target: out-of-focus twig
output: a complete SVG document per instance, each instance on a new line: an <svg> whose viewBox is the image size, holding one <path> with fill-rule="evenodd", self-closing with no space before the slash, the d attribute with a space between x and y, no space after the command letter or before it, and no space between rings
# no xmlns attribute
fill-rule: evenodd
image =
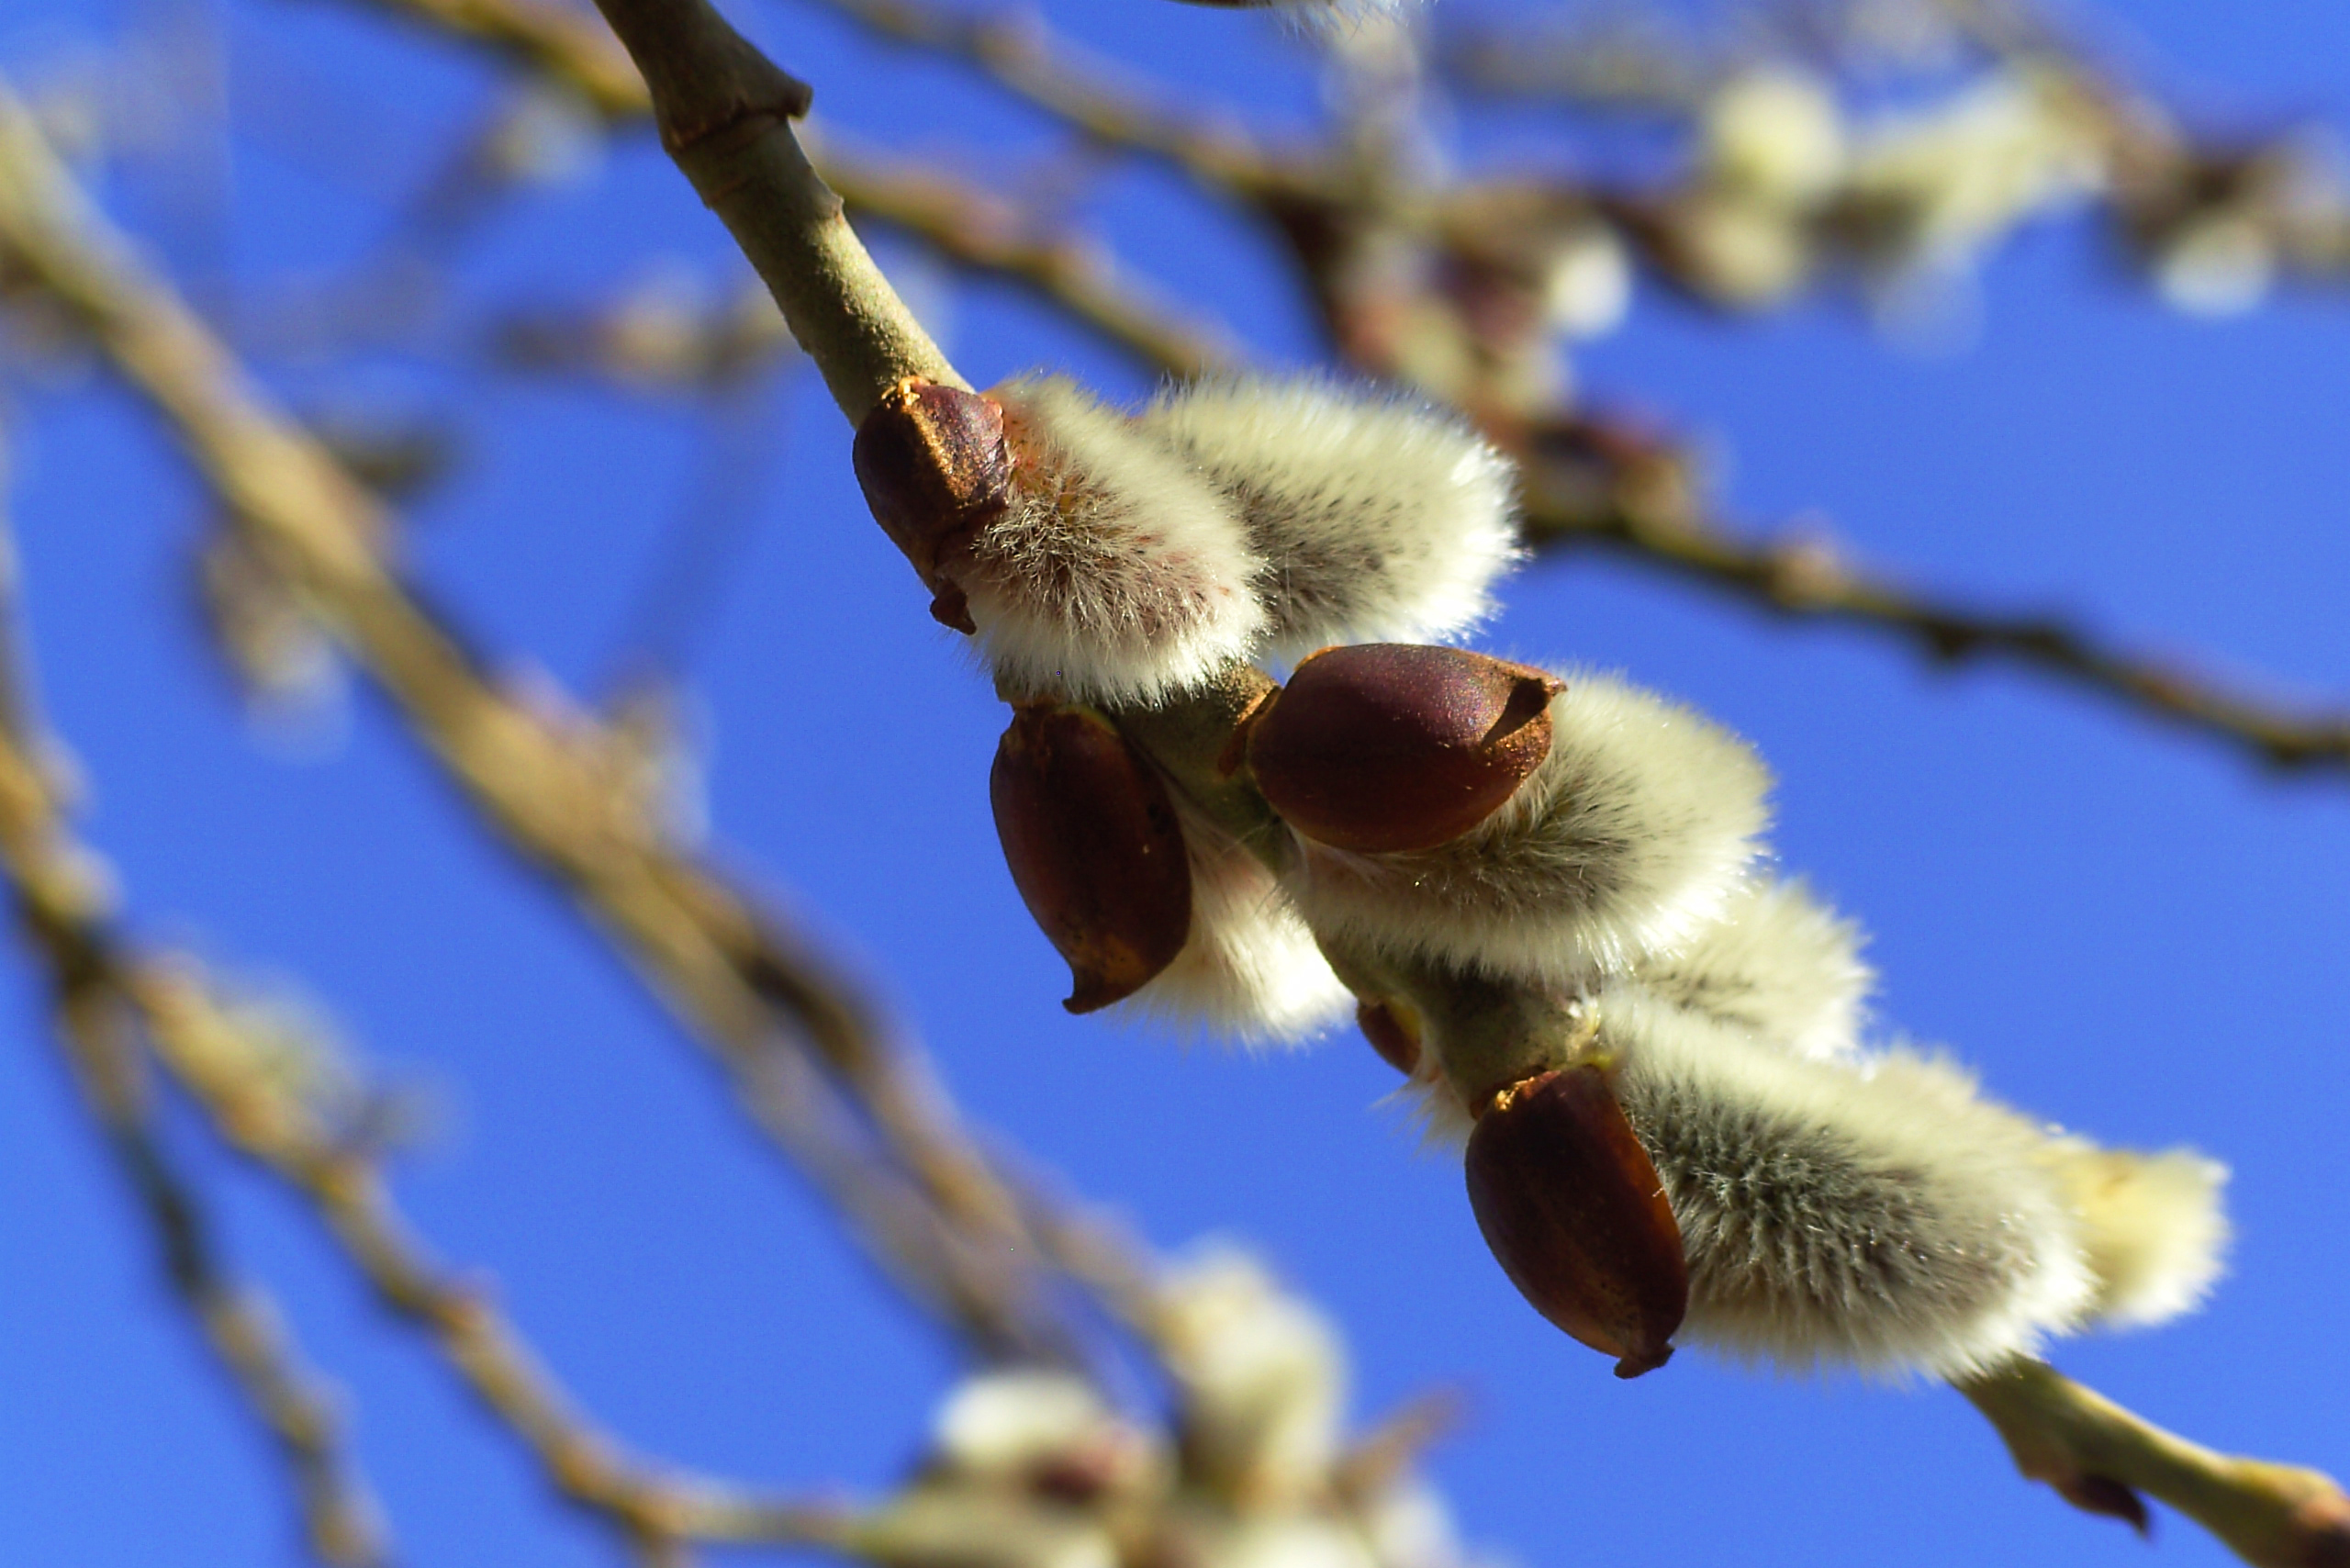
<svg viewBox="0 0 2350 1568"><path fill-rule="evenodd" d="M1528 528L1530 544L1542 553L1595 546L1699 582L1792 619L1844 622L1907 641L1937 663L2003 660L2033 667L2140 712L2242 750L2266 765L2298 770L2350 768L2350 711L2302 711L2111 645L2065 619L1989 612L1906 589L1845 562L1818 537L1743 538L1673 505L1660 511L1635 496L1610 493L1618 482L1635 491L1680 461L1660 446L1617 439L1586 421L1576 442L1581 472L1568 492L1545 485L1560 469L1554 459L1539 456L1528 463ZM1538 451L1555 451L1561 428L1535 438ZM1589 484L1594 464L1615 477Z"/></svg>
<svg viewBox="0 0 2350 1568"><path fill-rule="evenodd" d="M811 155L820 173L841 195L851 211L910 233L952 261L1024 284L1087 328L1164 374L1187 379L1229 367L1237 357L1228 333L1158 305L1120 272L1106 248L1073 235L1035 233L1013 205L983 195L968 183L914 163L848 149L834 136L817 143Z"/></svg>
<svg viewBox="0 0 2350 1568"><path fill-rule="evenodd" d="M2031 1361L1959 1384L1960 1391L1994 1423L2024 1476L2047 1483L2069 1501L2087 1511L2121 1517L2144 1530L2147 1522L2139 1492L2168 1503L2197 1521L2255 1568L2342 1568L2350 1562L2350 1498L2333 1479L2315 1470L2217 1453L2163 1430L2038 1361Z"/></svg>
<svg viewBox="0 0 2350 1568"><path fill-rule="evenodd" d="M1289 186L1296 174L1264 150L1235 118L1209 118L1051 32L1036 13L1020 9L975 14L912 0L813 0L878 37L966 62L988 75L1012 94L1100 144L1152 154L1179 167L1210 187L1249 196Z"/></svg>
<svg viewBox="0 0 2350 1568"><path fill-rule="evenodd" d="M460 1283L431 1261L398 1215L374 1160L285 1103L285 1091L246 1069L266 1054L240 1037L245 1028L193 960L135 954L118 938L87 853L72 841L38 762L42 743L12 700L0 725L0 851L24 921L43 953L80 1079L154 1223L173 1282L296 1468L315 1550L330 1563L372 1564L384 1559L371 1509L341 1452L327 1402L297 1369L265 1299L223 1276L194 1193L172 1168L149 1124L136 1021L178 1083L196 1098L222 1136L304 1197L387 1308L425 1331L483 1406L525 1443L560 1494L616 1523L649 1560L670 1561L685 1541L841 1546L855 1520L840 1508L763 1496L724 1483L663 1473L630 1459L578 1411L484 1289Z"/></svg>
<svg viewBox="0 0 2350 1568"><path fill-rule="evenodd" d="M649 109L643 84L624 55L614 48L610 34L588 11L553 0L369 0L378 10L426 23L431 29L476 39L576 90L599 114L611 120L642 118Z"/></svg>
<svg viewBox="0 0 2350 1568"><path fill-rule="evenodd" d="M282 1114L236 1065L255 1054L237 1038L246 1025L222 1003L216 985L191 958L118 953L110 966L111 982L136 1008L162 1059L207 1113L222 1136L304 1197L386 1308L425 1333L476 1399L526 1446L553 1486L565 1498L612 1521L650 1554L684 1542L839 1545L853 1520L843 1509L755 1493L732 1484L671 1473L631 1458L579 1410L485 1289L436 1264L403 1221L372 1158L345 1147L298 1115Z"/></svg>
<svg viewBox="0 0 2350 1568"><path fill-rule="evenodd" d="M851 209L901 230L956 263L1012 279L1035 291L1116 345L1166 374L1190 376L1225 366L1233 357L1227 334L1173 312L1125 280L1104 248L1076 235L1037 233L1013 205L983 196L966 184L907 160L856 150L836 134L810 141L810 161ZM543 75L585 95L612 121L647 119L652 104L624 51L607 30L551 27L541 8L518 0L376 0L377 5L419 21L491 43ZM1114 101L1098 87L1081 95L1087 103ZM1020 28L1000 23L994 32L1009 39ZM1193 138L1177 136L1176 143L1191 147Z"/></svg>
<svg viewBox="0 0 2350 1568"><path fill-rule="evenodd" d="M18 670L12 540L0 530L0 854L23 932L46 966L52 1007L76 1085L146 1217L170 1287L290 1470L309 1549L320 1561L344 1568L372 1568L389 1560L377 1507L342 1442L334 1395L307 1371L273 1300L263 1288L234 1277L221 1259L203 1201L168 1152L151 1114L151 1094L128 1011L113 990L111 953L97 933L106 897L103 877L58 827L52 772L32 738L29 696Z"/></svg>
<svg viewBox="0 0 2350 1568"><path fill-rule="evenodd" d="M807 947L724 878L674 840L655 805L632 789L623 742L589 714L500 686L406 588L383 552L394 533L375 499L249 384L224 349L163 284L145 273L68 185L24 112L0 99L0 249L74 314L128 380L162 412L259 554L303 590L503 837L554 880L616 943L733 1073L763 1126L797 1149L812 1114L786 1095L792 1070L777 1065L779 1044L802 1045L848 1098L888 1162L832 1191L845 1213L870 1219L884 1212L922 1223L912 1234L867 1226L867 1238L901 1279L923 1288L981 1348L1049 1352L1073 1338L1049 1296L1032 1277L1039 1245L1016 1196L965 1132L918 1057L881 1028L872 1009ZM838 1159L815 1157L811 1173L845 1179Z"/></svg>

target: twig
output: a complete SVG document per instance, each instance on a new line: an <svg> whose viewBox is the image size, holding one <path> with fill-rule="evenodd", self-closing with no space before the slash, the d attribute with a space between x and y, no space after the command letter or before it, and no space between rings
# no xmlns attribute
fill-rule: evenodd
<svg viewBox="0 0 2350 1568"><path fill-rule="evenodd" d="M643 80L611 44L610 36L583 11L548 0L368 0L385 13L426 23L434 29L476 40L576 90L607 120L641 118L649 108Z"/></svg>
<svg viewBox="0 0 2350 1568"><path fill-rule="evenodd" d="M1913 593L1852 567L1817 538L1743 539L1698 519L1661 513L1635 499L1591 507L1585 498L1545 493L1538 464L1529 466L1528 541L1540 552L1594 545L1715 588L1795 620L1848 622L1908 643L1931 660L1947 665L1998 658L2033 667L2135 711L2229 745L2276 768L2310 771L2350 768L2350 711L2297 711L2194 673L2119 649L2060 618L1989 612ZM1659 461L1652 448L1635 465Z"/></svg>
<svg viewBox="0 0 2350 1568"><path fill-rule="evenodd" d="M1227 331L1181 317L1152 300L1122 277L1111 255L1100 244L1069 235L1035 235L1011 205L980 195L949 175L914 163L849 151L830 134L811 154L822 177L839 192L852 212L904 230L955 262L1016 280L1113 344L1167 375L1188 379L1231 366L1237 356Z"/></svg>
<svg viewBox="0 0 2350 1568"><path fill-rule="evenodd" d="M603 0L602 10L646 81L663 145L703 200L720 217L777 300L797 341L816 364L846 418L856 424L896 381L909 375L961 386L957 374L890 287L845 221L840 199L815 173L788 123L809 108L811 89L770 62L708 5L674 5L666 0Z"/></svg>
<svg viewBox="0 0 2350 1568"><path fill-rule="evenodd" d="M135 1012L162 1058L228 1139L305 1197L388 1309L424 1330L483 1406L524 1442L562 1495L610 1519L649 1551L687 1541L843 1546L855 1519L840 1509L765 1497L709 1479L667 1475L629 1460L579 1411L483 1290L457 1285L416 1244L367 1158L337 1147L298 1118L257 1112L255 1086L221 1064L252 1060L255 1052L221 1042L240 1031L191 960L142 958L123 952L86 880L72 873L84 853L66 840L50 799L39 786L27 736L0 729L0 846L27 924L47 957L83 1081L157 1228L172 1281L297 1469L312 1539L320 1556L333 1564L381 1562L372 1508L347 1473L326 1403L295 1369L264 1299L229 1283L218 1269L196 1198L169 1165L147 1125L129 1017Z"/></svg>
<svg viewBox="0 0 2350 1568"><path fill-rule="evenodd" d="M707 50L723 62L748 49L701 0L601 0L622 39L653 82L666 143L675 151L692 147L697 138L679 135L676 125L701 126L732 138L737 149L792 141L789 129L778 119L752 120L717 96L695 105L685 95L700 71L696 50ZM771 146L758 163L739 153L731 169L723 156L697 163L680 152L679 162L699 189L732 198L733 207L712 199L778 297L814 311L856 312L879 301L897 306L882 280L853 271L846 276L779 276L773 269L778 254L764 245L766 236L744 219L757 207L805 205L805 193L763 189L774 178L814 179ZM2213 1506L2214 1497L2181 1484L2183 1460L2177 1451L2167 1454L2168 1467L2134 1462L2128 1473L2111 1478L2126 1487L2136 1478L2198 1509L2232 1545L2266 1547L2266 1541L2245 1534L2239 1522ZM2320 1531L2330 1528L2328 1510L2340 1497L2327 1484L2313 1493L2305 1479L2296 1501ZM1969 1390L1997 1420L2011 1415L2005 1385L1990 1384ZM2024 1374L2019 1386L2028 1390L2071 1389L2049 1372L2044 1380ZM2116 1422L2119 1413L2107 1406L2101 1431L2136 1428L2134 1418ZM925 374L923 362L909 360L895 368L898 375ZM802 337L803 345L822 364L824 350ZM861 417L863 407L842 399L852 420ZM2091 1410L2085 1399L2075 1400L2076 1410ZM2122 1452L2119 1458L2134 1461L2143 1456ZM1170 766L1169 772L1180 780L1183 770ZM1160 720L1162 736L1173 727ZM2034 1454L2025 1468L2042 1462Z"/></svg>
<svg viewBox="0 0 2350 1568"><path fill-rule="evenodd" d="M23 745L30 699L17 679L12 542L0 532L0 862L11 885L21 931L47 966L52 1006L75 1082L143 1212L171 1288L291 1472L308 1549L321 1561L343 1568L375 1568L389 1560L380 1514L341 1439L335 1396L308 1372L271 1296L260 1287L235 1278L221 1260L203 1200L166 1151L154 1126L138 1047L119 997L111 991L108 951L93 935L105 893L88 861L56 830L53 787L34 749Z"/></svg>
<svg viewBox="0 0 2350 1568"><path fill-rule="evenodd" d="M616 1523L648 1560L668 1562L684 1541L845 1547L856 1520L845 1509L761 1495L724 1482L662 1473L622 1457L617 1445L583 1416L482 1287L460 1285L414 1239L370 1157L344 1145L318 1118L286 1110L285 1088L256 1081L249 1065L267 1058L194 959L131 953L114 931L108 894L88 851L73 839L39 758L48 751L20 668L9 573L10 540L0 530L0 858L27 932L47 959L59 1015L84 1092L150 1215L173 1284L296 1469L313 1548L325 1562L371 1568L386 1560L374 1508L341 1452L330 1402L297 1368L267 1297L224 1276L196 1193L169 1162L148 1120L148 1094L134 1019L175 1081L205 1110L218 1134L305 1198L388 1310L424 1330L485 1407L525 1443L560 1494Z"/></svg>
<svg viewBox="0 0 2350 1568"><path fill-rule="evenodd" d="M1013 10L976 16L912 0L812 0L880 37L968 63L1018 97L1097 142L1156 156L1176 165L1210 188L1250 197L1286 189L1299 178L1300 171L1265 152L1235 119L1206 119L1172 106L1171 95L1153 90L1109 62L1056 37L1035 13Z"/></svg>
<svg viewBox="0 0 2350 1568"><path fill-rule="evenodd" d="M2143 1531L2147 1524L2139 1491L2178 1507L2255 1568L2342 1568L2350 1562L2350 1498L2332 1478L2313 1470L2221 1454L2168 1433L2040 1363L2028 1361L2008 1371L1959 1384L1960 1391L1993 1422L2024 1476L2044 1482L2086 1511L2123 1517Z"/></svg>
<svg viewBox="0 0 2350 1568"><path fill-rule="evenodd" d="M437 1265L412 1235L370 1158L340 1146L298 1117L255 1113L252 1087L229 1065L252 1057L236 1040L244 1025L219 1003L216 988L191 958L119 955L108 965L112 986L137 1008L161 1058L209 1115L219 1135L303 1196L386 1308L430 1336L444 1360L490 1414L521 1440L560 1495L617 1525L632 1540L655 1551L683 1542L842 1545L854 1518L840 1508L758 1495L729 1483L666 1472L631 1459L580 1410L484 1289Z"/></svg>

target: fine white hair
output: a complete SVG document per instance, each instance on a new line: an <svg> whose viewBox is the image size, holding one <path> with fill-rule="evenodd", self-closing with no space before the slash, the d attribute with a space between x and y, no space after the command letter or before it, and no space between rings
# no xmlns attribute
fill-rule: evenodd
<svg viewBox="0 0 2350 1568"><path fill-rule="evenodd" d="M1417 1128L1422 1148L1430 1150L1441 1148L1462 1149L1474 1128L1474 1120L1441 1074L1439 1051L1424 1047L1421 1059L1407 1081L1381 1103L1401 1104Z"/></svg>
<svg viewBox="0 0 2350 1568"><path fill-rule="evenodd" d="M1155 700L1192 686L1259 644L1267 617L1254 588L1263 570L1231 505L1183 459L1064 376L1036 376L1007 383L990 393L1002 403L1014 463L1009 504L977 532L958 579L979 633L981 653L1003 683L1015 691L1110 702Z"/></svg>
<svg viewBox="0 0 2350 1568"><path fill-rule="evenodd" d="M1608 677L1572 672L1549 709L1553 732L1549 756L1507 802L1467 834L1429 850L1375 854L1347 853L1299 838L1295 869L1285 880L1309 924L1323 936L1454 969L1573 987L1687 943L1722 916L1765 826L1767 772L1746 743L1685 708Z"/></svg>
<svg viewBox="0 0 2350 1568"><path fill-rule="evenodd" d="M1355 998L1331 969L1311 934L1270 870L1250 848L1201 814L1177 793L1174 799L1192 871L1192 919L1185 945L1169 966L1122 1004L1121 1011L1193 1024L1252 1045L1301 1042L1324 1033L1352 1012Z"/></svg>
<svg viewBox="0 0 2350 1568"><path fill-rule="evenodd" d="M1858 1048L1864 1001L1874 985L1874 974L1859 955L1862 937L1856 925L1820 903L1799 879L1779 880L1758 876L1746 880L1729 897L1721 920L1701 930L1683 947L1636 965L1632 974L1651 994L1809 1058L1829 1059L1850 1056Z"/></svg>
<svg viewBox="0 0 2350 1568"><path fill-rule="evenodd" d="M1263 562L1258 589L1268 609L1267 655L1289 662L1332 643L1439 641L1457 635L1491 614L1490 584L1519 558L1514 476L1509 461L1458 418L1405 397L1308 376L1281 379L1228 375L1166 390L1136 418L1139 425L1168 442L1233 501L1248 526L1249 545Z"/></svg>
<svg viewBox="0 0 2350 1568"><path fill-rule="evenodd" d="M2051 1161L2052 1141L2041 1126L1980 1097L1970 1076L1945 1060L1898 1050L1851 1062L1805 1060L1624 985L1596 998L1600 1047L1617 1061L1617 1094L1660 1174L1681 1230L1691 1272L1686 1338L1739 1358L1769 1360L1791 1371L1843 1366L1879 1375L1965 1376L2036 1350L2044 1336L2072 1330L2094 1312L2098 1289L2072 1197Z"/></svg>
<svg viewBox="0 0 2350 1568"><path fill-rule="evenodd" d="M2056 1169L2081 1221L2089 1266L2098 1282L2096 1312L2100 1321L2117 1327L2145 1326L2168 1320L2199 1305L2222 1268L2229 1234L2219 1194L2229 1175L2225 1167L2191 1150L2177 1149L2151 1155L2099 1148L2084 1140L2067 1137L2055 1144Z"/></svg>

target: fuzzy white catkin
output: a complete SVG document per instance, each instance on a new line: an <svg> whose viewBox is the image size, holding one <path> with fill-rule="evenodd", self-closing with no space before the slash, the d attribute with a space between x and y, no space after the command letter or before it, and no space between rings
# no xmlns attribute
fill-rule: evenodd
<svg viewBox="0 0 2350 1568"><path fill-rule="evenodd" d="M1769 205L1793 208L1812 207L1832 192L1842 174L1846 154L1844 133L1836 100L1829 87L1809 74L1782 66L1747 72L1726 84L1707 103L1702 122L1702 153L1704 172L1717 184Z"/></svg>
<svg viewBox="0 0 2350 1568"><path fill-rule="evenodd" d="M1073 1373L1053 1369L1014 1368L975 1374L957 1385L937 1413L934 1422L933 1449L936 1462L958 1475L978 1478L1013 1478L1078 1449L1113 1421L1113 1415L1091 1386Z"/></svg>
<svg viewBox="0 0 2350 1568"><path fill-rule="evenodd" d="M1701 930L1686 946L1636 966L1632 974L1651 994L1810 1058L1830 1059L1851 1056L1858 1047L1865 999L1874 987L1874 975L1860 957L1859 929L1816 900L1801 881L1755 877L1743 883L1730 897L1719 921Z"/></svg>
<svg viewBox="0 0 2350 1568"><path fill-rule="evenodd" d="M1752 1040L1812 1060L1847 1060L1859 1052L1865 998L1874 987L1874 974L1859 958L1859 929L1815 900L1802 882L1753 876L1738 885L1718 921L1703 928L1688 944L1634 965L1628 977L1651 997L1735 1030ZM1459 1147L1466 1141L1474 1123L1442 1078L1439 1042L1426 1051L1396 1099L1409 1107L1427 1145Z"/></svg>
<svg viewBox="0 0 2350 1568"><path fill-rule="evenodd" d="M1978 247L2022 219L2076 199L2100 186L2108 177L2107 151L2095 110L2078 84L2053 71L2031 68L1995 73L1931 108L1881 122L1861 142L1852 159L1848 186L1861 202L1908 216L1909 253L1894 259L1910 265L1947 265L1966 260Z"/></svg>
<svg viewBox="0 0 2350 1568"><path fill-rule="evenodd" d="M985 658L1005 684L1020 693L1047 692L1084 700L1151 701L1190 686L1259 645L1267 619L1254 588L1263 570L1231 505L1181 458L1064 377L1038 376L1007 383L990 393L1002 403L1014 462L1010 504L972 538L968 564L958 575Z"/></svg>
<svg viewBox="0 0 2350 1568"><path fill-rule="evenodd" d="M1460 633L1491 614L1490 586L1519 558L1513 471L1508 461L1460 420L1406 398L1307 376L1292 378L1218 377L1169 389L1137 415L1137 423L1169 443L1233 501L1246 521L1250 547L1263 563L1257 587L1268 609L1266 653L1284 662L1339 642L1436 642Z"/></svg>
<svg viewBox="0 0 2350 1568"><path fill-rule="evenodd" d="M1247 1044L1294 1043L1314 1037L1351 1015L1356 999L1333 972L1303 920L1263 862L1246 846L1176 797L1175 801L1192 870L1192 922L1185 945L1169 966L1122 1004L1120 1011L1199 1025Z"/></svg>
<svg viewBox="0 0 2350 1568"><path fill-rule="evenodd" d="M1685 1340L1796 1371L1841 1366L1877 1374L1964 1375L2034 1350L2045 1336L2073 1329L2095 1310L2098 1289L2069 1191L2053 1166L2050 1139L2037 1124L1979 1097L1970 1077L1947 1062L1898 1050L1852 1063L1807 1061L1622 986L1597 997L1601 1047L1618 1060L1617 1096L1664 1182L1690 1262Z"/></svg>
<svg viewBox="0 0 2350 1568"><path fill-rule="evenodd" d="M1341 1343L1329 1323L1308 1304L1281 1290L1254 1258L1230 1248L1210 1248L1183 1261L1169 1277L1164 1332L1192 1461L1214 1487L1252 1506L1292 1504L1320 1492L1337 1456L1348 1371Z"/></svg>
<svg viewBox="0 0 2350 1568"><path fill-rule="evenodd" d="M2198 1305L2221 1271L2229 1233L2219 1195L2228 1175L2225 1166L2184 1148L2151 1156L2102 1148L2069 1137L2055 1142L2055 1167L2080 1218L2090 1266L2098 1280L2097 1316L2115 1327L2146 1326L2168 1320Z"/></svg>
<svg viewBox="0 0 2350 1568"><path fill-rule="evenodd" d="M1687 709L1608 677L1570 671L1549 710L1553 732L1549 756L1504 806L1465 835L1427 851L1348 854L1300 839L1295 868L1284 880L1309 925L1326 937L1460 970L1572 987L1689 942L1726 912L1766 823L1767 771L1744 742Z"/></svg>

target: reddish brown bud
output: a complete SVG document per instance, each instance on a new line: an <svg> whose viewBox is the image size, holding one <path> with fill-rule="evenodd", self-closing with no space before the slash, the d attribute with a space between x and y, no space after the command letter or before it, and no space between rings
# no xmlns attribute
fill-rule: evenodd
<svg viewBox="0 0 2350 1568"><path fill-rule="evenodd" d="M2087 1513L2122 1519L2143 1538L2152 1538L2152 1520L2143 1497L2129 1485L2098 1473L2084 1472L2052 1478L2052 1484L2065 1500Z"/></svg>
<svg viewBox="0 0 2350 1568"><path fill-rule="evenodd" d="M1418 1035L1402 1014L1388 1003L1366 1001L1358 1003L1357 1022L1367 1040L1382 1059L1409 1078L1417 1069L1422 1048Z"/></svg>
<svg viewBox="0 0 2350 1568"><path fill-rule="evenodd" d="M1367 644L1326 649L1304 660L1248 730L1248 762L1265 798L1292 826L1311 839L1340 849L1369 853L1428 849L1461 836L1502 806L1548 756L1552 736L1548 704L1563 684L1541 670L1460 649L1404 644Z"/></svg>
<svg viewBox="0 0 2350 1568"><path fill-rule="evenodd" d="M1185 944L1191 922L1191 879L1185 845L1164 784L1147 762L1105 718L1090 709L1042 703L1020 707L1001 742L990 778L993 816L1014 882L1034 919L1072 968L1074 990L1064 1004L1072 1013L1087 1013L1130 996L1167 967Z"/></svg>
<svg viewBox="0 0 2350 1568"><path fill-rule="evenodd" d="M861 422L853 443L853 465L874 516L936 595L932 612L946 624L972 632L961 590L941 570L955 545L1004 508L1013 465L1005 439L1002 407L992 398L908 376L892 386Z"/></svg>
<svg viewBox="0 0 2350 1568"><path fill-rule="evenodd" d="M1483 1235L1514 1285L1546 1318L1581 1342L1617 1358L1617 1376L1634 1377L1665 1363L1688 1302L1688 1275L1681 1236L1655 1168L1635 1137L1602 1068L1583 1065L1544 1072L1499 1092L1477 1122L1465 1155L1469 1197Z"/></svg>

